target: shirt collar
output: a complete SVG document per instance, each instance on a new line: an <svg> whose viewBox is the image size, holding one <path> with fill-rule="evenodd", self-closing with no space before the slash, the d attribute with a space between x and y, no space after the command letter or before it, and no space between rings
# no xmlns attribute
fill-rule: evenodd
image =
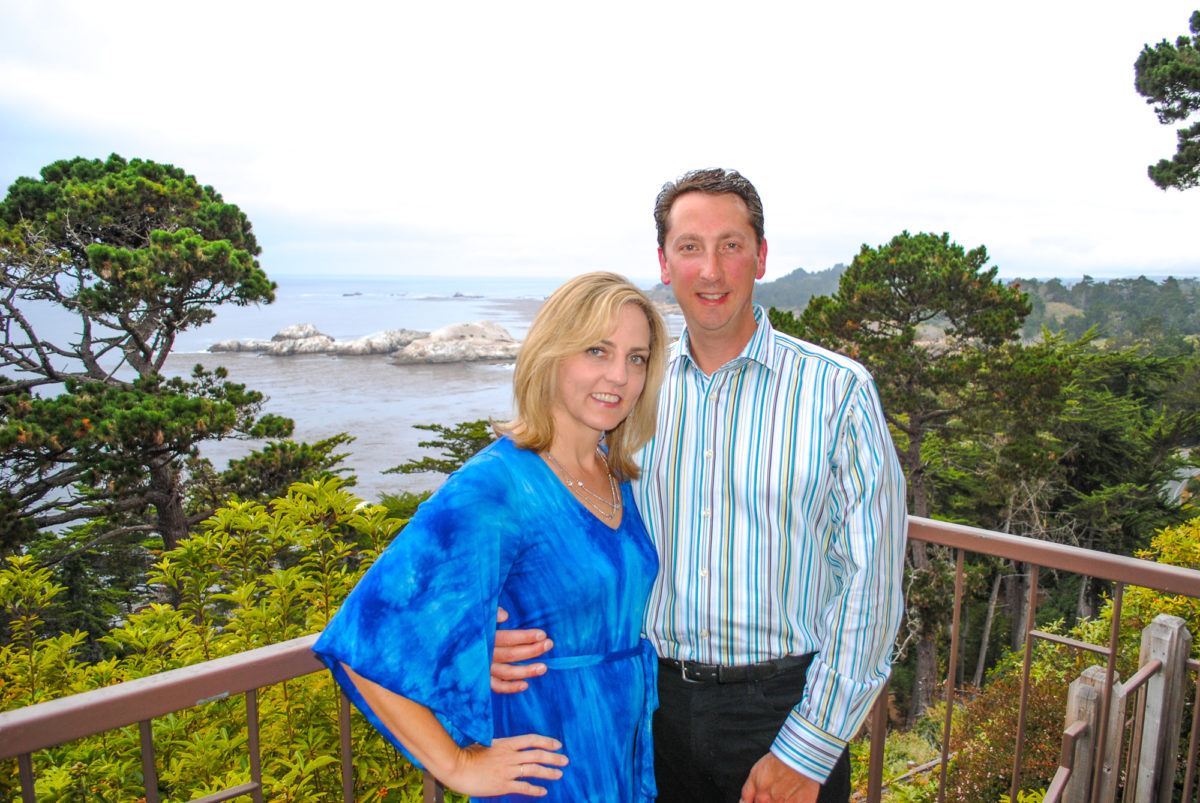
<svg viewBox="0 0 1200 803"><path fill-rule="evenodd" d="M770 323L765 308L760 305L753 305L753 311L757 325L754 333L740 354L717 371L740 365L747 361L757 362L769 371L774 368L773 362L775 333ZM686 325L672 351L671 362L684 358L699 371L699 366L691 353Z"/></svg>

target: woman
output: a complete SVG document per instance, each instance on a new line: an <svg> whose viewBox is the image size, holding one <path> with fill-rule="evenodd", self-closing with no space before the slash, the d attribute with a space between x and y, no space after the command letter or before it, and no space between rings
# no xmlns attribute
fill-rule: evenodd
<svg viewBox="0 0 1200 803"><path fill-rule="evenodd" d="M451 476L368 571L313 647L355 704L389 740L448 787L476 797L542 797L564 801L640 801L654 799L649 716L656 705L653 650L640 635L645 602L657 568L657 556L638 516L628 483L638 473L631 455L652 436L666 343L663 320L642 292L616 273L590 273L567 282L548 299L536 317L518 357L514 376L515 420L497 428L502 436ZM508 611L510 628L541 628L555 634L554 658L546 660L548 671L519 695L491 695L489 669L498 605Z"/></svg>

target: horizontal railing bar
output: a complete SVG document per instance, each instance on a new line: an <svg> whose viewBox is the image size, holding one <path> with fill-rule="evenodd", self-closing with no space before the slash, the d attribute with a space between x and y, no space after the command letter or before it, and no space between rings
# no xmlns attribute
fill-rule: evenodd
<svg viewBox="0 0 1200 803"><path fill-rule="evenodd" d="M1162 668L1163 664L1160 659L1154 659L1141 666L1137 672L1122 684L1122 694L1127 697L1134 692Z"/></svg>
<svg viewBox="0 0 1200 803"><path fill-rule="evenodd" d="M1200 571L1046 541L1001 533L963 525L909 516L908 539L946 546L1106 580L1200 598Z"/></svg>
<svg viewBox="0 0 1200 803"><path fill-rule="evenodd" d="M260 789L260 785L253 782L249 782L234 787L199 798L194 799L189 803L219 803L237 798L241 796L249 795Z"/></svg>
<svg viewBox="0 0 1200 803"><path fill-rule="evenodd" d="M35 751L195 706L200 701L237 694L315 672L325 668L310 650L318 635L313 634L272 645L34 705L0 714L0 760Z"/></svg>
<svg viewBox="0 0 1200 803"><path fill-rule="evenodd" d="M1044 631L1038 630L1031 630L1030 635L1036 638L1104 655L1108 655L1109 649L1103 645L1097 645Z"/></svg>

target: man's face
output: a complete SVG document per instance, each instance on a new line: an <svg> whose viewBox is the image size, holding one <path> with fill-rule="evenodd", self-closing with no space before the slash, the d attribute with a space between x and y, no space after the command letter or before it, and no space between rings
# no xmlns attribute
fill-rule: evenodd
<svg viewBox="0 0 1200 803"><path fill-rule="evenodd" d="M676 199L668 216L665 243L659 254L662 281L672 286L677 301L685 317L690 333L708 340L726 340L740 349L752 336L756 326L753 315L752 294L755 281L764 275L767 250L766 240L758 243L744 202L735 194L713 194L689 192Z"/></svg>

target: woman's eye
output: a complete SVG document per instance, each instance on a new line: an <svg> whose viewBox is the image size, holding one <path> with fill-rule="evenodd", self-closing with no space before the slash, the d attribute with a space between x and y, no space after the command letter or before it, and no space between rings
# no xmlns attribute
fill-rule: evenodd
<svg viewBox="0 0 1200 803"><path fill-rule="evenodd" d="M646 358L642 355L636 354L630 356L630 362L636 365L644 365L646 362Z"/></svg>
<svg viewBox="0 0 1200 803"><path fill-rule="evenodd" d="M586 353L592 356L603 356L605 352L602 347L595 346L587 349Z"/></svg>

